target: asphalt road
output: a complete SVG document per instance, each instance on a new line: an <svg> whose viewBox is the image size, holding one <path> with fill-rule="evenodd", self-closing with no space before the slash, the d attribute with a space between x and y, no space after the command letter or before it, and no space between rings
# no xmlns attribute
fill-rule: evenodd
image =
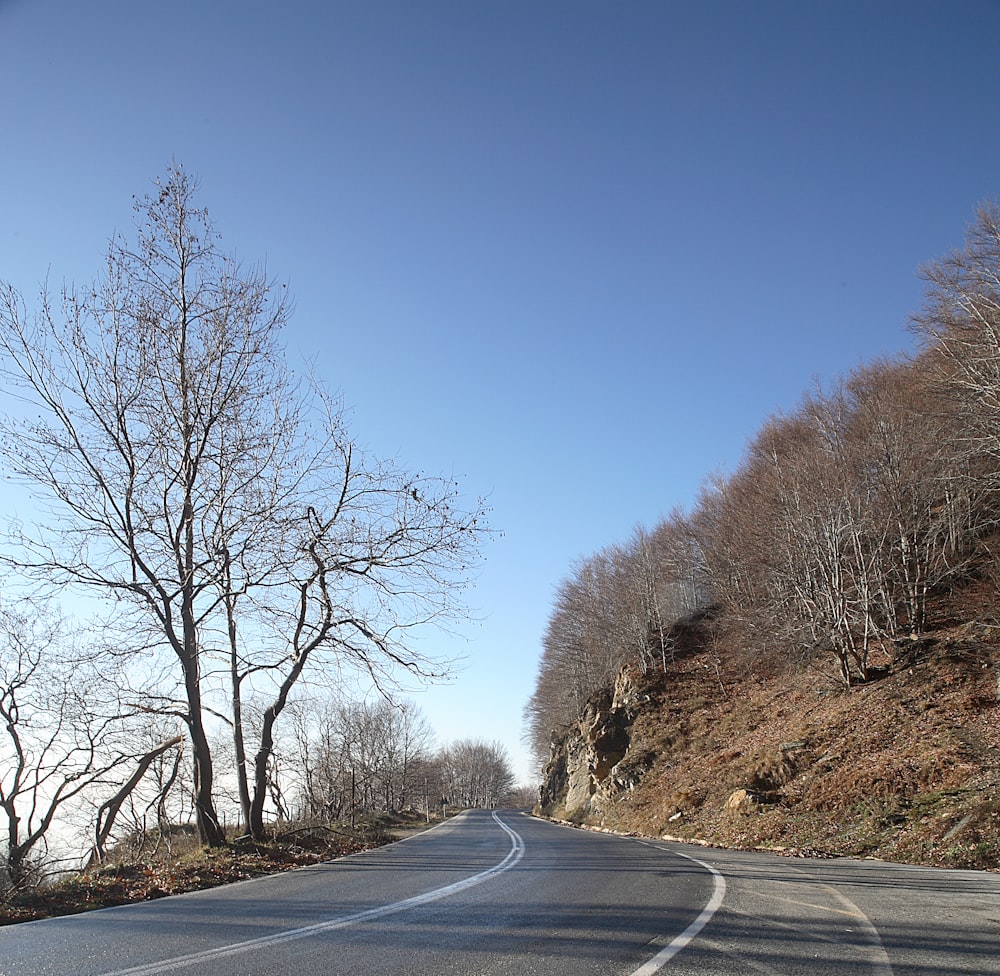
<svg viewBox="0 0 1000 976"><path fill-rule="evenodd" d="M535 820L518 813L476 811L392 846L287 874L142 904L0 929L0 976L148 976L169 973L215 976L373 976L377 974L540 974L650 976L654 973L916 976L1000 973L1000 874L943 871L847 860L814 861L718 851L575 830Z"/></svg>

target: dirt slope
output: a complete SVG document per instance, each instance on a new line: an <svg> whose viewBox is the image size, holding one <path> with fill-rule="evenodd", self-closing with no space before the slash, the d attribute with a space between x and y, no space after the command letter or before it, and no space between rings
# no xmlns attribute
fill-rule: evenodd
<svg viewBox="0 0 1000 976"><path fill-rule="evenodd" d="M860 687L845 690L815 669L762 674L705 639L690 642L686 653L663 673L642 675L626 668L613 690L593 702L584 720L557 744L547 769L539 812L558 818L655 836L669 836L735 847L763 847L818 854L864 856L959 867L1000 868L1000 627L988 622L942 627L922 640L898 644L885 674Z"/></svg>

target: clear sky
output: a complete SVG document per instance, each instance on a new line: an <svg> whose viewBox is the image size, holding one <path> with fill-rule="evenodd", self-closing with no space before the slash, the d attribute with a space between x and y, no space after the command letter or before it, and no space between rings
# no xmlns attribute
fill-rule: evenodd
<svg viewBox="0 0 1000 976"><path fill-rule="evenodd" d="M810 382L912 347L905 321L922 301L918 266L959 245L977 204L1000 193L1000 1L816 0L713 2L550 0L313 0L172 0L0 0L0 276L30 294L42 279L87 281L97 272L110 234L131 228L131 203L174 158L197 177L226 249L288 281L297 305L286 339L291 355L315 358L317 373L344 396L359 441L429 473L455 474L469 495L490 495L496 529L473 600L480 619L438 644L466 661L453 683L416 697L442 742L468 735L501 740L526 779L520 712L531 691L553 592L572 562L691 502L706 475L735 467L747 441L771 412L792 407Z"/></svg>

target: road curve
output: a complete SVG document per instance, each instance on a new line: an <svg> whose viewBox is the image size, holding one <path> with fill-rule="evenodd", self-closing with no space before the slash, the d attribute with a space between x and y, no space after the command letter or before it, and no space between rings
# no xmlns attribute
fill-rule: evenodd
<svg viewBox="0 0 1000 976"><path fill-rule="evenodd" d="M404 842L334 862L273 877L147 903L0 929L0 976L155 976L172 973L206 976L371 976L390 973L423 974L611 974L647 976L657 973L873 974L1000 974L1000 876L967 872L939 872L866 862L796 860L685 847L564 828L511 812L472 811Z"/></svg>

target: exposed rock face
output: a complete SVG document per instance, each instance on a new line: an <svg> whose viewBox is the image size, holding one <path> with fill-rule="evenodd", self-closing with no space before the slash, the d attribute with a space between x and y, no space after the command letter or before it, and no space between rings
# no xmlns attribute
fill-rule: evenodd
<svg viewBox="0 0 1000 976"><path fill-rule="evenodd" d="M613 693L597 697L587 705L582 719L568 730L567 734L554 742L550 761L545 767L540 795L540 811L546 815L579 822L600 814L611 797L634 783L615 776L615 770L628 753L636 697L630 671L626 668L619 673Z"/></svg>

